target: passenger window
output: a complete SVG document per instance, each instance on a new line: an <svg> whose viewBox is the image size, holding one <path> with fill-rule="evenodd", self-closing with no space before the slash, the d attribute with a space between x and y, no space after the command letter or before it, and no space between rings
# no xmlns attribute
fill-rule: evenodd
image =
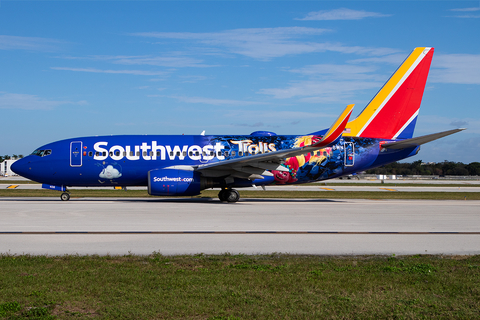
<svg viewBox="0 0 480 320"><path fill-rule="evenodd" d="M193 156L193 152L191 151L189 151L189 156Z"/></svg>
<svg viewBox="0 0 480 320"><path fill-rule="evenodd" d="M176 154L178 156L180 156L180 152L178 150Z"/></svg>
<svg viewBox="0 0 480 320"><path fill-rule="evenodd" d="M174 154L174 152L172 150L170 153L170 156L173 156Z"/></svg>
<svg viewBox="0 0 480 320"><path fill-rule="evenodd" d="M116 151L115 154L116 156L120 156L120 151Z"/></svg>
<svg viewBox="0 0 480 320"><path fill-rule="evenodd" d="M228 157L228 151L225 151L224 154L225 157Z"/></svg>
<svg viewBox="0 0 480 320"><path fill-rule="evenodd" d="M185 151L183 151L183 156L186 156L187 154L187 152Z"/></svg>
<svg viewBox="0 0 480 320"><path fill-rule="evenodd" d="M137 155L139 158L140 154L140 151L137 151L136 153L136 157Z"/></svg>
<svg viewBox="0 0 480 320"><path fill-rule="evenodd" d="M243 152L241 151L239 151L238 154L239 156L243 156Z"/></svg>
<svg viewBox="0 0 480 320"><path fill-rule="evenodd" d="M232 151L231 154L232 157L235 157L236 155L236 151Z"/></svg>
<svg viewBox="0 0 480 320"><path fill-rule="evenodd" d="M150 156L153 156L154 152L152 151L150 151Z"/></svg>
<svg viewBox="0 0 480 320"><path fill-rule="evenodd" d="M92 157L93 153L91 150L89 153L89 157Z"/></svg>
<svg viewBox="0 0 480 320"><path fill-rule="evenodd" d="M104 156L108 155L107 154L105 151L101 154Z"/></svg>

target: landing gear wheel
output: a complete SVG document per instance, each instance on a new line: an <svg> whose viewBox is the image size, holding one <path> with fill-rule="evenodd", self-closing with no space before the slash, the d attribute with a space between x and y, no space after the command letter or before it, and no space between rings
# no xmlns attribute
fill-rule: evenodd
<svg viewBox="0 0 480 320"><path fill-rule="evenodd" d="M239 200L240 196L237 190L233 189L223 189L219 192L218 196L221 202L236 202Z"/></svg>
<svg viewBox="0 0 480 320"><path fill-rule="evenodd" d="M227 198L226 197L228 193L228 190L225 190L223 189L219 192L218 197L222 202L227 201Z"/></svg>
<svg viewBox="0 0 480 320"><path fill-rule="evenodd" d="M238 191L234 189L232 189L227 193L226 200L228 202L237 202L239 200L240 196Z"/></svg>
<svg viewBox="0 0 480 320"><path fill-rule="evenodd" d="M70 198L70 194L66 192L62 193L60 197L62 201L68 201Z"/></svg>

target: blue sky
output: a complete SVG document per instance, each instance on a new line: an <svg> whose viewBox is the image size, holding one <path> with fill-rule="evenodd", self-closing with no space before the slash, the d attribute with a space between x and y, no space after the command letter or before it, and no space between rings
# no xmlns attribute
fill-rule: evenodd
<svg viewBox="0 0 480 320"><path fill-rule="evenodd" d="M480 1L470 1L171 1L0 1L0 93L1 131L0 154L28 154L41 145L61 139L82 136L118 134L198 134L205 130L207 134L247 134L257 130L273 131L279 134L305 134L327 128L349 103L356 104L353 115L357 115L413 49L421 45L436 48L414 136L463 127L468 130L423 146L420 154L408 160L480 162Z"/></svg>

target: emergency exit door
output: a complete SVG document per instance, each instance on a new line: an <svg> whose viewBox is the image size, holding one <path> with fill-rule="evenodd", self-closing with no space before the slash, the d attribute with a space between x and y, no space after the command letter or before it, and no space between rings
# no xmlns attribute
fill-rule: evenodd
<svg viewBox="0 0 480 320"><path fill-rule="evenodd" d="M354 146L353 142L345 142L344 145L344 153L345 157L344 162L345 166L353 166L354 164L354 158L355 154L354 150Z"/></svg>
<svg viewBox="0 0 480 320"><path fill-rule="evenodd" d="M80 140L75 142L71 142L70 147L70 166L73 167L81 167L82 165L82 150L83 144Z"/></svg>

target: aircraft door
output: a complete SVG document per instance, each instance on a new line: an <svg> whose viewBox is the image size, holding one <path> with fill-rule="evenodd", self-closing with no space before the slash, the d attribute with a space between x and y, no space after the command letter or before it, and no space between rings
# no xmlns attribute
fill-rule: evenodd
<svg viewBox="0 0 480 320"><path fill-rule="evenodd" d="M80 141L75 141L70 143L70 166L73 167L81 167L82 165L82 151L83 143Z"/></svg>
<svg viewBox="0 0 480 320"><path fill-rule="evenodd" d="M353 166L354 164L354 156L355 158L354 146L353 142L345 142L344 145L344 157L345 155L344 161L344 165L347 166Z"/></svg>

